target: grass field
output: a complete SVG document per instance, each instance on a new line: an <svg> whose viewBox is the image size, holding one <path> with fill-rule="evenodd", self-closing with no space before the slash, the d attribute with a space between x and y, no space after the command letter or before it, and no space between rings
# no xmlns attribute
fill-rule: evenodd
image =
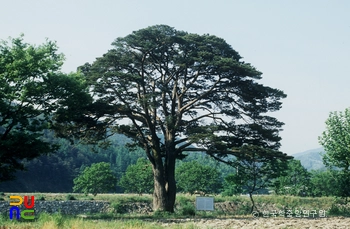
<svg viewBox="0 0 350 229"><path fill-rule="evenodd" d="M102 200L109 201L114 210L108 213L90 215L70 216L58 214L50 214L44 213L39 215L32 221L28 222L24 221L10 220L7 214L3 214L0 219L0 229L17 228L25 229L36 228L50 229L63 228L130 228L128 229L141 228L145 229L154 228L243 228L269 228L274 222L278 222L281 228L301 228L306 223L316 223L318 219L322 223L326 223L325 220L331 220L326 225L330 226L334 220L339 220L339 216L343 217L340 223L350 220L350 211L349 205L343 205L341 200L330 197L315 198L286 196L255 196L254 198L259 210L262 212L271 208L280 209L313 209L318 210L323 209L327 211L325 219L318 218L313 221L299 221L304 219L298 219L294 217L288 218L281 217L266 219L261 215L257 216L260 223L256 224L257 217L250 214L250 202L248 197L244 196L237 196L230 197L214 196L215 204L221 204L229 203L236 206L235 210L230 212L221 211L217 209L212 212L196 212L194 206L195 196L178 194L176 204L176 209L174 214L166 214L158 212L150 212L149 214L123 213L120 212L121 207L129 203L152 203L152 195L112 194L100 194L94 197L80 194L46 193L6 193L1 197L7 202L10 195L34 195L37 201L39 199L47 201L58 200ZM297 220L294 225L289 225L293 220ZM296 226L300 223L300 227Z"/></svg>

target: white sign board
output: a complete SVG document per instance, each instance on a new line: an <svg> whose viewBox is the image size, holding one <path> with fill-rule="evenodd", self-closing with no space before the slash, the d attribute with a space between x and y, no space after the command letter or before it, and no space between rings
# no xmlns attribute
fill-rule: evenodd
<svg viewBox="0 0 350 229"><path fill-rule="evenodd" d="M214 211L214 197L196 197L196 210L213 211Z"/></svg>

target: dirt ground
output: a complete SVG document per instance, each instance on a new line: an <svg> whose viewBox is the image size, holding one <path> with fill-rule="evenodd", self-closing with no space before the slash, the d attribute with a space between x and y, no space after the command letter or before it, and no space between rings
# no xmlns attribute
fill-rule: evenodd
<svg viewBox="0 0 350 229"><path fill-rule="evenodd" d="M230 229L234 228L247 229L259 229L263 228L276 229L297 229L299 228L318 229L322 228L327 229L350 229L350 218L340 217L331 217L312 219L314 218L286 218L278 217L276 218L265 218L229 219L199 219L195 220L193 219L184 219L179 222L173 221L171 222L163 223L163 226L169 226L175 224L190 222L194 223L197 226L204 229Z"/></svg>

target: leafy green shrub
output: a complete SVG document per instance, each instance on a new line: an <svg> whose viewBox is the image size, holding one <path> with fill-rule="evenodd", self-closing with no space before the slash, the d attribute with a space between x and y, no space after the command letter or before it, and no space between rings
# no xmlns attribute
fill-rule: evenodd
<svg viewBox="0 0 350 229"><path fill-rule="evenodd" d="M116 202L112 204L112 206L116 213L120 213L121 214L126 212L125 208L122 203L118 202Z"/></svg>
<svg viewBox="0 0 350 229"><path fill-rule="evenodd" d="M346 198L338 197L334 197L333 203L334 201L335 204L339 204L344 205L348 203L346 202L348 202Z"/></svg>
<svg viewBox="0 0 350 229"><path fill-rule="evenodd" d="M195 199L191 196L191 197L188 196L178 195L176 199L176 202L181 206L183 206L187 204L187 203L192 201L192 203Z"/></svg>
<svg viewBox="0 0 350 229"><path fill-rule="evenodd" d="M195 207L193 206L194 205L188 202L186 205L182 206L181 213L182 215L187 216L194 216L196 213Z"/></svg>
<svg viewBox="0 0 350 229"><path fill-rule="evenodd" d="M237 206L239 206L236 211L235 214L240 215L250 215L251 213L251 206L247 201L246 203L242 203Z"/></svg>
<svg viewBox="0 0 350 229"><path fill-rule="evenodd" d="M153 214L154 217L157 218L169 218L172 214L169 212L156 210Z"/></svg>
<svg viewBox="0 0 350 229"><path fill-rule="evenodd" d="M335 197L333 201L332 205L328 211L328 215L337 216L350 216L350 207L347 203L347 201L342 198Z"/></svg>
<svg viewBox="0 0 350 229"><path fill-rule="evenodd" d="M331 208L329 209L328 214L333 216L337 216L341 215L341 211L339 207L335 204L332 204Z"/></svg>
<svg viewBox="0 0 350 229"><path fill-rule="evenodd" d="M68 200L76 200L76 199L73 195L69 194L66 196L67 201Z"/></svg>
<svg viewBox="0 0 350 229"><path fill-rule="evenodd" d="M346 216L346 217L350 216L350 209L345 206L342 205L332 204L331 208L328 211L328 215L333 216Z"/></svg>

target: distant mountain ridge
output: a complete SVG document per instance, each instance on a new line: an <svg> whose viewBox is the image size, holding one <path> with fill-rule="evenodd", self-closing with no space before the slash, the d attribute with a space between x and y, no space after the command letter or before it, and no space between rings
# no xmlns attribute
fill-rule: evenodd
<svg viewBox="0 0 350 229"><path fill-rule="evenodd" d="M325 152L323 148L316 148L318 149L313 149L298 153L292 155L296 160L300 160L302 165L309 171L314 170L320 170L325 169L325 167L323 163L322 156Z"/></svg>

